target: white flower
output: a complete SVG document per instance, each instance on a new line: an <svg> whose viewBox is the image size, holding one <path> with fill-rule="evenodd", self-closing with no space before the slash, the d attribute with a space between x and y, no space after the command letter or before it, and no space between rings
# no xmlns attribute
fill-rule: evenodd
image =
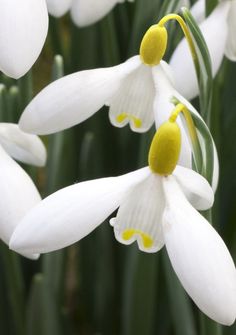
<svg viewBox="0 0 236 335"><path fill-rule="evenodd" d="M47 2L48 10L50 14L56 17L59 17L63 15L71 8L71 15L74 22L77 26L82 27L92 24L100 20L106 15L114 8L116 4L125 2L125 0L101 0L97 1L91 0L46 0ZM126 0L129 1L135 1L133 0Z"/></svg>
<svg viewBox="0 0 236 335"><path fill-rule="evenodd" d="M40 53L47 35L48 23L48 14L45 0L39 0L35 1L29 0L10 0L1 0L0 5L0 71L4 72L7 75L16 79L24 75L32 66L38 57Z"/></svg>
<svg viewBox="0 0 236 335"><path fill-rule="evenodd" d="M226 17L227 24L227 28L226 29L224 24L221 28L227 33L226 43L224 53L227 58L233 61L236 61L236 39L235 35L236 27L235 22L236 24L236 1L234 0L220 0L220 2L225 4L222 6L221 4L216 7L215 12L217 12L217 8L219 8L224 19L225 16L224 9L228 7L227 19ZM194 5L191 10L191 12L194 17L198 23L199 23L203 22L206 18L205 13L205 0L198 0ZM218 26L217 29L221 27L219 26L221 22L218 21L218 17L215 16L215 27ZM222 42L224 46L224 41L220 41Z"/></svg>
<svg viewBox="0 0 236 335"><path fill-rule="evenodd" d="M232 324L235 318L236 304L236 276L234 264L224 242L213 228L194 208L204 210L212 206L214 196L211 188L205 179L191 170L177 166L173 174L166 177L155 174L147 167L122 176L99 179L83 182L63 189L46 198L29 212L23 219L14 232L9 246L14 250L25 253L41 253L53 251L67 246L83 238L91 232L119 207L117 215L111 222L113 226L116 239L123 244L130 244L136 240L140 249L146 252L156 252L165 244L173 267L183 286L199 308L211 318L223 324Z"/></svg>
<svg viewBox="0 0 236 335"><path fill-rule="evenodd" d="M0 204L0 238L7 244L9 244L10 238L15 228L24 215L33 207L41 201L41 198L32 180L26 173L10 156L24 163L31 164L38 166L44 166L46 159L46 153L44 145L37 136L23 133L16 124L8 123L0 123L0 187L1 191ZM21 253L25 256L31 258L36 259L40 255L29 253Z"/></svg>
<svg viewBox="0 0 236 335"><path fill-rule="evenodd" d="M59 131L70 127L85 120L90 117L95 113L105 104L109 106L109 117L112 124L117 127L122 127L129 123L132 130L138 132L144 132L150 129L154 122L155 116L157 129L163 121L167 119L174 105L169 101L174 95L181 101L186 104L186 100L178 94L174 88L171 71L167 63L163 61L158 65L151 67L146 65L141 62L140 56L135 56L124 63L114 67L82 71L64 77L52 83L40 92L30 103L26 108L21 117L19 123L21 129L27 132L43 135ZM191 167L191 147L185 133L183 133L182 149L180 157L180 165Z"/></svg>
<svg viewBox="0 0 236 335"><path fill-rule="evenodd" d="M218 71L225 53L230 59L235 60L234 56L236 49L235 27L236 9L236 1L225 1L219 4L205 20L205 0L198 0L191 10L192 14L200 25L199 26L205 39L211 56L213 76L215 76ZM176 89L188 100L195 98L199 93L198 84L195 70L192 58L188 51L188 46L185 39L183 39L175 50L170 60L170 65L174 72L175 78L183 78L180 80L176 81Z"/></svg>

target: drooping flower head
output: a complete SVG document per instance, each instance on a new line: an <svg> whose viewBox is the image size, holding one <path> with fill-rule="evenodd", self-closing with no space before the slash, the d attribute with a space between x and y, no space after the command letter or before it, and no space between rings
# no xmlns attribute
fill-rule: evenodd
<svg viewBox="0 0 236 335"><path fill-rule="evenodd" d="M140 48L140 55L134 56L124 63L113 67L82 71L64 77L52 83L44 89L32 100L23 113L20 120L20 127L26 132L43 135L59 131L68 128L89 118L104 105L109 106L109 119L114 126L121 127L129 124L132 130L140 133L149 130L155 121L157 128L166 120L173 107L171 100L173 95L186 104L185 99L176 91L170 67L161 59L165 53L167 44L167 31L164 25L169 19L177 19L189 40L192 53L194 49L188 29L182 18L174 14L165 17L157 24L151 27L144 36ZM191 167L191 150L184 130L179 119L183 138L180 157L180 161L183 166Z"/></svg>
<svg viewBox="0 0 236 335"><path fill-rule="evenodd" d="M159 128L154 137L149 152L149 166L122 176L98 179L84 182L60 190L45 199L25 216L15 230L10 243L11 248L17 251L31 253L43 253L59 249L69 245L81 239L91 232L119 207L117 214L111 221L116 239L120 242L127 245L137 241L140 250L150 253L158 251L165 245L173 267L183 286L200 309L215 321L228 325L234 323L236 306L236 273L233 261L223 241L214 229L202 215L195 210L206 210L212 206L214 199L214 194L208 182L199 174L191 170L177 165L181 146L181 131L176 121L177 116L187 108L180 104L176 108L168 120Z"/></svg>

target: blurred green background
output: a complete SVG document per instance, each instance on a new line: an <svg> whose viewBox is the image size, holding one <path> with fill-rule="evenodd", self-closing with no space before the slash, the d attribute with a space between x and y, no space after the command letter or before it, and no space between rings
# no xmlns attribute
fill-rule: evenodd
<svg viewBox="0 0 236 335"><path fill-rule="evenodd" d="M0 247L0 334L19 335L101 335L214 335L221 334L236 335L236 325L229 327L220 327L205 317L190 300L181 286L169 263L165 249L155 254L145 254L139 251L135 245L126 247L118 243L114 238L112 229L108 220L88 236L69 248L42 256L38 262L30 261L12 252L1 242ZM80 29L73 25L68 15L60 19L50 18L49 34L42 53L31 72L17 82L0 74L0 82L5 84L5 88L0 90L0 110L1 122L17 122L24 108L34 95L51 81L65 74L85 69L115 65L138 53L140 41L146 29L164 15L179 8L179 1L147 0L135 0L135 2L117 5L114 10L101 21L87 28ZM83 180L106 176L118 175L146 165L148 150L154 129L145 134L133 134L128 127L121 129L114 128L108 121L108 108L104 108L84 123L68 130L42 138L48 149L47 167L40 169L24 166L33 178L43 197L63 187ZM225 59L217 76L214 81L211 130L216 142L220 160L220 180L213 211L214 225L223 237L235 260L236 256L236 178L235 174L236 160L235 138L236 134L236 96L235 92L236 64ZM169 26L169 40L166 61L183 35L173 21ZM214 7L215 1L208 1L209 7ZM198 107L198 99L193 104Z"/></svg>

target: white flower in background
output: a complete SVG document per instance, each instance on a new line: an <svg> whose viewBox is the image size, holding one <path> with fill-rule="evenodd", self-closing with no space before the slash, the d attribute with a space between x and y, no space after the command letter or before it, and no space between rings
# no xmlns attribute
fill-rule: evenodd
<svg viewBox="0 0 236 335"><path fill-rule="evenodd" d="M65 247L81 239L90 233L118 208L117 216L111 220L116 239L123 244L130 244L137 240L139 249L146 252L155 252L159 250L165 245L173 267L185 289L200 309L215 321L227 325L233 324L235 318L236 302L236 273L233 261L222 239L210 224L195 209L205 210L213 206L214 194L208 182L201 176L192 170L176 165L180 148L180 130L173 120L160 127L153 140L149 155L149 166L133 172L117 177L104 178L80 183L63 189L49 196L32 209L22 220L13 233L9 246L14 250L25 253L45 253Z"/></svg>
<svg viewBox="0 0 236 335"><path fill-rule="evenodd" d="M92 0L46 0L47 2L48 10L50 14L56 17L59 17L63 15L69 10L71 10L71 16L73 21L77 26L82 27L95 23L101 19L106 15L114 8L116 4L125 2L125 0L100 0L96 1ZM133 0L126 0L129 1L135 1Z"/></svg>
<svg viewBox="0 0 236 335"><path fill-rule="evenodd" d="M46 38L48 27L48 14L45 0L0 0L0 70L8 76L17 79L27 73L37 59L40 53Z"/></svg>
<svg viewBox="0 0 236 335"><path fill-rule="evenodd" d="M192 8L191 11L196 20L200 24L199 26L205 39L211 56L213 76L216 75L222 63L225 54L230 59L236 61L236 37L235 33L236 29L236 1L225 1L219 4L205 20L205 0L198 0ZM188 46L186 40L182 40L175 50L170 60L170 65L174 72L175 78L182 78L182 80L176 81L176 89L188 100L195 98L199 93L198 84L195 70L191 56L188 52Z"/></svg>
<svg viewBox="0 0 236 335"><path fill-rule="evenodd" d="M18 125L10 123L0 123L0 188L1 192L0 203L0 239L9 245L10 238L16 226L26 213L33 207L41 201L39 193L30 177L28 175L11 157L25 163L40 166L44 166L46 159L46 151L44 146L40 139L37 136L26 134L19 129ZM38 258L39 255L28 253L21 253L26 257L34 259Z"/></svg>

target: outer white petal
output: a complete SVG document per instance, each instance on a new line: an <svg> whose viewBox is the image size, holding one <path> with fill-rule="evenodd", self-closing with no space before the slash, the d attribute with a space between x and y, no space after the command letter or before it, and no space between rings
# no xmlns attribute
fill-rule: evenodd
<svg viewBox="0 0 236 335"><path fill-rule="evenodd" d="M196 209L201 210L206 210L211 208L214 202L214 193L211 187L205 178L204 178L199 174L192 170L179 166L177 166L173 173L176 179L185 195L188 200Z"/></svg>
<svg viewBox="0 0 236 335"><path fill-rule="evenodd" d="M196 304L207 316L220 323L226 325L230 325L234 322L236 314L236 273L233 261L226 246L221 238L211 225L189 204L172 176L164 179L164 190L166 195L167 205L163 218L163 227L164 235L167 251L173 267L183 286Z"/></svg>
<svg viewBox="0 0 236 335"><path fill-rule="evenodd" d="M156 94L154 104L154 113L156 128L159 128L160 125L168 120L172 112L175 107L171 100L175 96L179 95L175 90L173 86L173 81L171 69L168 64L162 61L160 66L153 67L153 77L155 85L156 90ZM179 160L178 164L187 167L192 167L192 153L190 144L188 139L182 122L179 117L177 121L181 129L182 140L181 147L181 151Z"/></svg>
<svg viewBox="0 0 236 335"><path fill-rule="evenodd" d="M227 19L228 11L230 6L229 1L219 4L216 8L206 20L199 25L208 46L212 62L213 77L215 76L222 62L225 50L225 46L228 32ZM170 64L174 72L177 90L188 100L192 99L199 94L198 84L192 57L185 39L183 39L175 50L170 60Z"/></svg>
<svg viewBox="0 0 236 335"><path fill-rule="evenodd" d="M86 26L94 23L98 21L111 11L114 6L119 2L123 2L124 1L114 0L101 0L97 1L91 0L73 0L71 13L74 23L80 27Z"/></svg>
<svg viewBox="0 0 236 335"><path fill-rule="evenodd" d="M20 128L26 132L40 134L47 134L59 131L70 127L85 120L91 116L103 106L119 88L123 78L132 71L140 64L139 57L133 57L121 65L113 67L82 71L64 77L52 83L44 89L32 100L23 113L19 122Z"/></svg>
<svg viewBox="0 0 236 335"><path fill-rule="evenodd" d="M120 88L112 98L108 102L109 107L110 105L109 116L111 123L117 127L122 127L129 123L132 130L136 132L144 132L150 129L154 122L153 103L155 95L155 91L154 84L152 76L152 71L150 67L142 64L140 60L140 66L137 68L124 78L120 86ZM121 122L118 122L117 117L124 114L127 115ZM134 120L141 120L141 125L136 123Z"/></svg>
<svg viewBox="0 0 236 335"><path fill-rule="evenodd" d="M6 123L0 123L0 143L10 156L16 159L25 163L34 165L39 166L44 166L46 162L46 151L45 147L40 138L34 135L27 134L20 130L18 124Z"/></svg>
<svg viewBox="0 0 236 335"><path fill-rule="evenodd" d="M118 241L124 244L128 245L137 240L138 245L140 250L150 253L156 252L163 247L164 243L161 220L165 204L161 180L161 177L150 172L149 176L141 182L136 185L127 193L120 206L116 218L111 219L111 223L114 227L115 236ZM124 234L131 231L136 231L130 239L124 239L123 233ZM145 245L142 235L143 233L150 242L150 237L153 242L152 245Z"/></svg>
<svg viewBox="0 0 236 335"><path fill-rule="evenodd" d="M40 202L41 198L34 184L30 178L20 166L13 160L9 157L0 145L0 185L1 189L0 206L0 238L8 245L13 232L15 228L18 224L24 215L33 207ZM33 255L29 252L30 253L23 253L26 257L33 258L37 258L37 255Z"/></svg>
<svg viewBox="0 0 236 335"><path fill-rule="evenodd" d="M47 35L48 23L48 15L45 0L19 0L7 0L0 0L0 70L4 72L7 75L16 79L24 75L32 66L38 57L40 53Z"/></svg>
<svg viewBox="0 0 236 335"><path fill-rule="evenodd" d="M235 35L236 29L236 1L234 0L232 1L230 1L230 10L228 16L228 34L226 46L225 54L227 58L233 61L236 61L236 33Z"/></svg>
<svg viewBox="0 0 236 335"><path fill-rule="evenodd" d="M60 17L64 15L70 8L72 3L72 0L46 0L47 4L48 12L52 15L56 17Z"/></svg>
<svg viewBox="0 0 236 335"><path fill-rule="evenodd" d="M215 193L217 189L218 185L219 177L219 161L217 152L215 144L214 145L214 164L213 173L212 184L212 188L214 192Z"/></svg>
<svg viewBox="0 0 236 335"><path fill-rule="evenodd" d="M206 17L205 16L205 0L199 0L191 7L190 11L194 18L197 22L199 24L204 21Z"/></svg>
<svg viewBox="0 0 236 335"><path fill-rule="evenodd" d="M190 5L190 1L188 0L181 0L179 6L180 7L184 7L182 6L186 7L189 7Z"/></svg>
<svg viewBox="0 0 236 335"><path fill-rule="evenodd" d="M67 246L81 239L91 232L109 216L120 204L124 196L130 187L141 181L149 172L149 168L146 168L118 177L105 178L84 182L62 189L43 200L42 202L26 215L15 231L10 242L10 247L14 250L33 253L40 252L47 252L59 249Z"/></svg>

